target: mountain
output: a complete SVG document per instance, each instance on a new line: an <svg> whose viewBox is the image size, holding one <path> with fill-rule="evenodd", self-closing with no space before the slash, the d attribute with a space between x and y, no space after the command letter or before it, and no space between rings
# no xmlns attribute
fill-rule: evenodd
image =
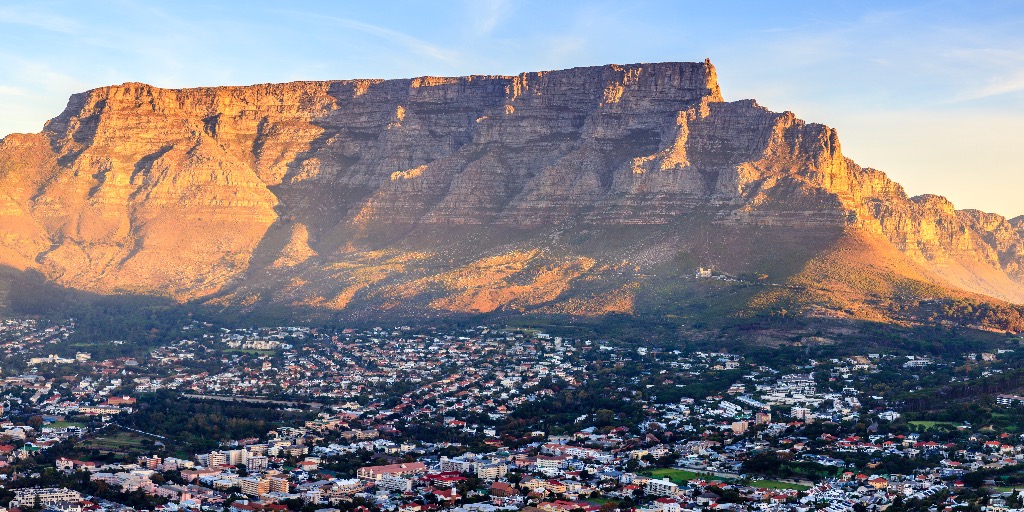
<svg viewBox="0 0 1024 512"><path fill-rule="evenodd" d="M861 167L843 155L836 130L766 109L752 100L724 101L711 63L606 65L508 76L330 81L171 90L133 82L72 95L66 109L38 134L14 134L0 141L0 264L15 272L39 272L56 284L97 294L139 294L237 308L283 307L359 316L523 312L542 314L730 314L765 311L862 318L911 318L932 300L1006 305L1024 303L1024 220L956 208L941 196L910 197L881 171ZM721 281L694 278L699 266L713 267Z"/></svg>

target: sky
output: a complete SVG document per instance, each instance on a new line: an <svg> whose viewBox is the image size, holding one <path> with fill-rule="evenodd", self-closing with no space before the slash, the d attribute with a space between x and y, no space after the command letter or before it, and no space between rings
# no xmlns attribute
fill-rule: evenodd
<svg viewBox="0 0 1024 512"><path fill-rule="evenodd" d="M844 153L862 165L879 169L904 185L909 194L936 193L950 198L958 208L973 208L1013 217L1024 213L1024 11L1023 1L727 1L614 1L524 0L215 2L178 0L165 2L0 0L0 134L40 131L45 121L61 113L70 94L96 87L133 81L171 88L309 80L505 74L615 63L712 60L726 101L753 98L771 110L792 112L806 121L823 123L838 129Z"/></svg>

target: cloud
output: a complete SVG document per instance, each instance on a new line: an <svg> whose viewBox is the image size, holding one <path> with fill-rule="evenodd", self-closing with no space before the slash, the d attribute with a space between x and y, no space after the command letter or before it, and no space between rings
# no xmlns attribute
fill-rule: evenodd
<svg viewBox="0 0 1024 512"><path fill-rule="evenodd" d="M83 81L60 71L49 65L40 61L21 57L4 52L0 52L0 68L8 70L6 83L20 85L6 85L5 87L18 89L24 92L31 92L36 95L41 91L68 90L80 89L86 85Z"/></svg>
<svg viewBox="0 0 1024 512"><path fill-rule="evenodd" d="M346 18L318 15L314 16L306 13L292 11L283 13L296 17L305 18L312 21L322 21L378 37L390 42L404 47L411 52L437 60L454 66L460 62L458 53L420 39L400 31L372 24Z"/></svg>
<svg viewBox="0 0 1024 512"><path fill-rule="evenodd" d="M482 36L490 34L500 23L506 19L511 10L512 6L507 0L470 0L467 3L474 16L474 34L478 36Z"/></svg>
<svg viewBox="0 0 1024 512"><path fill-rule="evenodd" d="M20 5L0 7L0 24L9 24L22 25L53 32L68 34L77 34L82 32L82 25L78 21L49 12L38 11L31 7Z"/></svg>
<svg viewBox="0 0 1024 512"><path fill-rule="evenodd" d="M960 103L1000 96L1024 91L1024 49L984 47L980 48L957 48L944 53L943 57L954 63L957 68L964 70L964 91L953 96L947 103Z"/></svg>
<svg viewBox="0 0 1024 512"><path fill-rule="evenodd" d="M974 89L954 99L952 102L976 100L1020 92L1024 91L1024 69L1008 75L991 78L988 84Z"/></svg>

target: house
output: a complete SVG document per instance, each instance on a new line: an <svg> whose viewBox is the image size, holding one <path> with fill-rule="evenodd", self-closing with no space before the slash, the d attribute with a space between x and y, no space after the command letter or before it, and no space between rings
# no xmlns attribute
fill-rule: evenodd
<svg viewBox="0 0 1024 512"><path fill-rule="evenodd" d="M431 493L438 501L440 503L446 503L450 505L456 502L461 497L455 488L448 489L434 489Z"/></svg>
<svg viewBox="0 0 1024 512"><path fill-rule="evenodd" d="M676 500L666 497L656 498L653 504L656 510L660 512L681 512L681 504Z"/></svg>

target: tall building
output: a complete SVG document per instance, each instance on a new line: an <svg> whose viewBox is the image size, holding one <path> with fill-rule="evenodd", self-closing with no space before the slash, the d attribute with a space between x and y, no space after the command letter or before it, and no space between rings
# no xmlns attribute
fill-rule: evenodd
<svg viewBox="0 0 1024 512"><path fill-rule="evenodd" d="M251 473L261 473L266 471L269 466L269 458L265 456L249 456L246 461L245 465L248 472Z"/></svg>
<svg viewBox="0 0 1024 512"><path fill-rule="evenodd" d="M283 476L272 476L268 478L270 492L289 493L289 482L287 478Z"/></svg>
<svg viewBox="0 0 1024 512"><path fill-rule="evenodd" d="M767 424L771 422L771 412L759 412L755 414L755 424L760 425Z"/></svg>
<svg viewBox="0 0 1024 512"><path fill-rule="evenodd" d="M252 496L259 496L270 492L270 481L267 479L256 477L247 477L240 480L241 491L245 494Z"/></svg>
<svg viewBox="0 0 1024 512"><path fill-rule="evenodd" d="M208 461L208 466L211 467L222 466L227 464L227 457L225 453L221 451L214 451L209 454Z"/></svg>

